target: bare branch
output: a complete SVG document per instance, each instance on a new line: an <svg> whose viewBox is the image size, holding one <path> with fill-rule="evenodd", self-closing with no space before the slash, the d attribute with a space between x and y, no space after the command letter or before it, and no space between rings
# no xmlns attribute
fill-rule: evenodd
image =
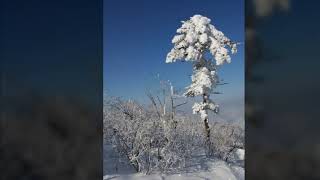
<svg viewBox="0 0 320 180"><path fill-rule="evenodd" d="M188 101L185 101L185 102L175 105L174 108L176 108L180 106L184 105L188 103Z"/></svg>
<svg viewBox="0 0 320 180"><path fill-rule="evenodd" d="M161 119L161 115L159 111L155 100L151 93L146 93L154 107L157 113L159 119Z"/></svg>

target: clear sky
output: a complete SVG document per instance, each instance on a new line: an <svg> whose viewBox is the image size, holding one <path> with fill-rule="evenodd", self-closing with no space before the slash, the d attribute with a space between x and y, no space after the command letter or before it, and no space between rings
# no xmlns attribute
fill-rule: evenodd
<svg viewBox="0 0 320 180"><path fill-rule="evenodd" d="M187 62L181 62L166 64L165 59L167 54L173 46L171 42L177 28L181 26L181 21L186 20L193 15L198 14L205 16L211 19L211 23L228 37L233 40L244 43L244 4L243 0L159 0L137 0L133 1L123 0L104 0L104 47L104 87L109 95L135 99L139 101L146 101L145 90L153 86L158 83L154 78L159 74L161 79L170 80L176 88L183 88L187 86L191 83L190 75L192 74L192 64ZM226 64L219 69L219 77L229 84L219 87L219 89L225 94L219 95L221 99L239 98L243 99L244 93L244 44L239 46L238 53L232 56L232 64Z"/></svg>

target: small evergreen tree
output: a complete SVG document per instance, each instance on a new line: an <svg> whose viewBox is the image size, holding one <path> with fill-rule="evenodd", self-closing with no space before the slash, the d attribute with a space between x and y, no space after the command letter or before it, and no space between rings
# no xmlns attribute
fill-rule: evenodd
<svg viewBox="0 0 320 180"><path fill-rule="evenodd" d="M186 88L185 96L189 97L202 96L202 102L196 103L193 106L193 114L200 114L201 118L204 122L206 137L206 142L210 143L210 129L208 121L208 111L210 110L218 114L218 105L213 102L210 98L210 94L212 94L214 89L219 84L219 79L217 75L217 67L225 63L223 62L231 63L230 53L230 49L232 54L237 53L237 43L233 42L211 24L210 25L211 20L209 18L199 15L195 15L186 21L182 21L182 26L176 31L177 33L172 40L174 46L168 54L167 53L166 63L176 62L177 60L184 61L191 61L193 64L192 84Z"/></svg>

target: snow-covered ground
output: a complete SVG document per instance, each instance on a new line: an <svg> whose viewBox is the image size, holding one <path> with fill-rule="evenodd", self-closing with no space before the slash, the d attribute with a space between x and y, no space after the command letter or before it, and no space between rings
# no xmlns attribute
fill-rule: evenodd
<svg viewBox="0 0 320 180"><path fill-rule="evenodd" d="M173 173L167 174L162 174L156 173L149 175L145 175L141 173L136 173L134 169L127 162L126 158L119 156L117 152L114 150L110 144L104 144L104 180L212 180L244 180L244 168L240 166L233 164L229 164L221 160L214 159L212 158L208 158L204 155L199 155L195 156L188 162L186 167L184 171L180 172ZM235 154L238 158L238 160L243 161L244 155L244 150L237 150Z"/></svg>

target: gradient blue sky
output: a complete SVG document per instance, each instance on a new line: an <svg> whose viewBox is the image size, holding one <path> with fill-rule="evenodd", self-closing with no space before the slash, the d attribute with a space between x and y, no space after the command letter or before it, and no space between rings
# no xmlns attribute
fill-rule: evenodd
<svg viewBox="0 0 320 180"><path fill-rule="evenodd" d="M190 84L191 80L189 76L192 74L192 63L177 63L165 64L166 55L172 47L171 40L175 33L176 29L180 27L182 20L186 20L195 14L200 14L211 19L213 24L228 37L233 40L244 43L244 4L243 0L160 0L137 0L133 1L117 0L104 0L104 41L104 88L109 95L135 99L139 101L146 101L145 90L158 84L155 78L159 73L161 79L170 80L176 88L183 88ZM243 99L244 93L244 44L241 44L237 54L232 56L232 64L226 64L219 69L219 77L230 84L218 88L225 94L219 95L221 99L239 98Z"/></svg>

